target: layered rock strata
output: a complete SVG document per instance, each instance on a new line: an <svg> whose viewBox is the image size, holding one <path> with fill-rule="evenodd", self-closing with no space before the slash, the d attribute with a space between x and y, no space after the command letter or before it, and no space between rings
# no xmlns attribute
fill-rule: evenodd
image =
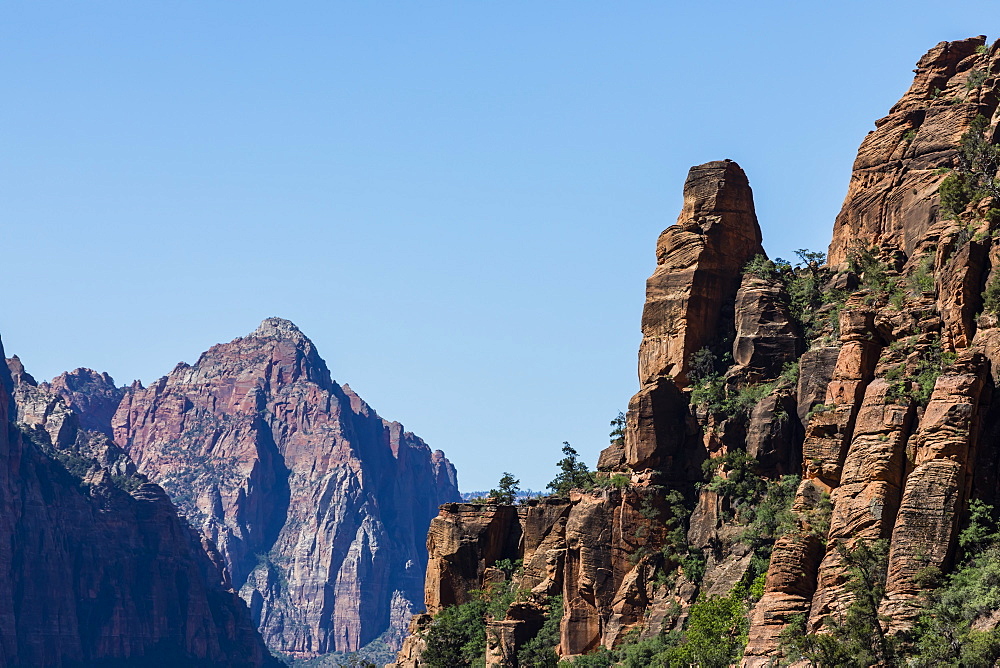
<svg viewBox="0 0 1000 668"><path fill-rule="evenodd" d="M472 504L445 504L433 522L427 541L430 552L426 596L428 614L416 616L395 666L411 668L421 667L421 654L425 641L423 635L431 616L446 606L468 602L475 591L505 578L494 566L500 561L521 562L524 567L514 575L513 588L527 592L527 600L509 610L504 619L491 620L498 643L491 651L488 666L509 666L519 644L533 635L541 624L543 613L562 615L560 653L573 656L590 652L602 645L612 646L631 630L639 628L657 590L653 583L654 559L635 559L634 554L650 553L663 540L662 529L644 532L649 513L663 514L667 509L652 505L662 503L649 479L635 478L628 489L587 493L575 491L566 498L550 498L516 507ZM554 595L563 595L563 610L549 611L546 602Z"/></svg>
<svg viewBox="0 0 1000 668"><path fill-rule="evenodd" d="M622 490L573 494L565 501L565 528L549 531L546 593L564 595L559 655L571 656L620 643L623 630L637 629L641 638L682 626L686 607L700 596L724 596L754 573L738 502L724 491L745 457L751 458L755 474L774 484L789 474L802 476L791 504L792 528L773 539L763 594L752 611L743 666L765 666L782 660L781 636L795 619L805 620L808 631L823 632L852 605L848 557L859 545L888 545L887 585L880 612L890 634L909 629L919 609L921 572L949 570L970 498L1000 499L1000 406L992 387L1000 375L1000 317L984 308L984 289L1000 281L1000 221L990 197L973 199L963 211L942 208L939 187L951 169L970 169L958 146L979 115L986 119L983 141L997 139L1000 48L979 37L938 45L920 60L913 85L861 144L843 207L835 222L827 267L808 266L820 304L804 301L801 281L792 296L765 262L756 262L753 274L742 274L747 261L762 250L748 182L734 162L715 162L693 168L685 186L685 205L677 224L662 232L657 244L657 268L647 284L639 362L640 391L629 404L625 442L601 453L600 476L629 476ZM505 522L485 522L484 509L470 506L458 514L443 511L439 519L455 536L474 526L460 580L450 573L451 588L482 585L496 559L529 558L522 542L532 510L492 508L491 519L507 513ZM676 564L677 531L671 515L686 507L686 549L705 555L703 578ZM490 654L490 665L507 666L518 641L513 618L491 621L504 649ZM420 666L419 648L430 617L418 619L398 666ZM431 567L427 592L441 590L445 567ZM459 552L434 541L430 560L447 560ZM626 513L627 501L647 490L639 514ZM798 380L788 382L789 362L798 362ZM504 557L481 548L506 544ZM701 487L705 469L713 483Z"/></svg>
<svg viewBox="0 0 1000 668"><path fill-rule="evenodd" d="M383 420L348 387L336 383L310 340L288 321L270 317L251 335L212 347L193 365L182 364L147 388L135 387L126 393L112 421L114 438L129 454L141 472L164 487L190 523L215 544L269 646L287 654L306 657L334 651L354 651L387 632L401 634L410 615L422 607L427 528L439 504L459 498L454 466L398 423Z"/></svg>
<svg viewBox="0 0 1000 668"><path fill-rule="evenodd" d="M657 241L657 268L647 281L639 359L640 391L631 399L628 410L624 452L620 459L602 455L603 468L658 469L675 484L699 479L700 457L685 446L692 433L686 399L680 390L688 383L688 367L692 355L703 348L725 349L735 334L735 301L741 285L742 268L752 257L762 253L760 229L754 212L752 192L745 174L735 162L725 160L692 167L684 185L684 205L676 224L665 229ZM767 332L766 320L749 316L741 322L743 335L736 344L740 358L752 364L769 345L781 347L784 336L780 327ZM743 302L753 302L763 310L776 305L766 286L757 290L743 290Z"/></svg>
<svg viewBox="0 0 1000 668"><path fill-rule="evenodd" d="M940 220L938 189L945 176L939 169L958 166L956 147L978 112L990 117L996 111L997 99L994 78L998 70L996 49L984 50L986 37L981 36L954 42L941 42L919 60L913 85L862 142L855 161L845 202L835 222L828 262L835 266L845 264L852 246L861 241L882 245L895 245L909 256Z"/></svg>
<svg viewBox="0 0 1000 668"><path fill-rule="evenodd" d="M624 448L615 443L602 454L600 466L625 484L600 491L574 491L565 498L552 498L520 507L453 504L443 506L427 537L430 556L425 597L427 612L433 615L446 605L468 602L470 590L482 588L494 576L493 565L503 560L522 561L524 571L514 577L514 586L531 592L530 604L538 616L552 596L562 595L559 653L566 657L617 645L631 630L647 634L652 626L676 623L675 607L696 597L699 587L682 575L671 583L656 580L664 566L661 551L669 528L684 525L665 492L672 485L693 496L694 483L702 479L701 463L706 457L701 431L684 392L689 355L706 347L732 350L741 360L745 378L772 377L797 355L802 344L777 287L766 280L741 286L742 267L762 249L748 181L737 164L729 160L693 167L685 185L685 204L677 224L664 231L657 245L657 269L648 281L640 364L643 387L629 405ZM488 666L511 666L521 635L529 629L530 617L512 608L504 618L489 621L497 643L487 654ZM758 449L778 467L787 467L788 449L776 445L777 435L764 427L779 406L795 411L796 399L779 396L754 424ZM712 560L706 580L708 591L727 591L742 576L751 555L746 552L736 559ZM396 666L419 667L429 616L416 617ZM692 530L706 544L718 539L719 508L706 501Z"/></svg>
<svg viewBox="0 0 1000 668"><path fill-rule="evenodd" d="M970 209L956 218L945 217L939 206L938 188L948 169L959 165L958 143L977 115L984 115L993 129L997 119L997 45L986 49L983 37L935 46L919 63L913 86L862 144L844 207L836 222L829 258L832 265L846 267L848 257L859 249L876 247L888 280L903 297L890 304L871 279L861 281L862 292L848 300L841 318L841 349L823 409L807 418L807 435L803 448L804 485L830 493L833 509L824 555L818 567L803 566L799 576L801 586L791 606L778 583L786 560L777 545L768 575L767 591L756 608L744 665L764 665L780 655L779 635L795 614L808 614L810 630L823 631L827 617L842 615L851 602L843 554L861 542L889 542L888 590L881 610L890 633L910 628L920 607L919 571L928 567L949 569L967 502L974 495L992 496L997 467L996 447L980 448L981 433L996 431L989 421L993 373L983 357L998 360L994 320L975 317L981 311L993 225L982 212ZM920 385L920 372L932 368L941 369L933 387ZM933 284L917 282L921 274L934 276Z"/></svg>
<svg viewBox="0 0 1000 668"><path fill-rule="evenodd" d="M177 516L176 509L161 488L135 475L129 458L102 433L80 428L85 423L50 386L38 386L15 357L0 369L0 573L0 664L7 666L275 666L244 605L233 590L220 560L211 560L212 549Z"/></svg>
<svg viewBox="0 0 1000 668"><path fill-rule="evenodd" d="M639 354L639 375L642 386L657 382L657 378L672 377L678 385L686 384L690 356L703 347L716 341L720 328L732 327L732 303L740 284L740 270L754 255L762 253L761 234L753 206L752 192L744 172L734 161L724 160L691 168L684 186L684 205L676 224L667 228L659 237L656 250L657 267L646 283L646 299L642 319L643 338Z"/></svg>
<svg viewBox="0 0 1000 668"><path fill-rule="evenodd" d="M911 626L919 611L919 599L924 588L919 582L919 572L927 567L945 571L957 540L961 516L972 490L972 467L976 460L976 451L989 394L989 367L982 353L968 351L946 374L939 377L917 432L914 436L912 470L907 477L893 527L883 614L891 620L892 628L904 629Z"/></svg>

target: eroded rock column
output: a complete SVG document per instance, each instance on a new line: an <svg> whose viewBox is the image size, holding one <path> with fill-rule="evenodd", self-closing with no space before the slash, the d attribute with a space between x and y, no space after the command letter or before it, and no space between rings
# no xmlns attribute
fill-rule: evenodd
<svg viewBox="0 0 1000 668"><path fill-rule="evenodd" d="M953 555L959 519L965 505L970 487L979 423L984 408L981 404L989 377L989 365L981 353L966 350L949 372L939 377L914 440L914 469L907 479L892 535L885 600L881 612L889 617L891 631L908 628L919 611L919 598L923 589L920 583L921 572L928 568L945 569Z"/></svg>

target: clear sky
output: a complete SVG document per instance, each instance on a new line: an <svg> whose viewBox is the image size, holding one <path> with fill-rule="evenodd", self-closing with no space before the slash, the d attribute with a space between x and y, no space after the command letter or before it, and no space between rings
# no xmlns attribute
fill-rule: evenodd
<svg viewBox="0 0 1000 668"><path fill-rule="evenodd" d="M6 349L41 379L81 365L110 372L120 384L153 380L210 346L250 332L268 315L290 318L314 341L339 382L347 382L384 417L397 420L452 458L464 490L489 488L507 470L537 490L553 477L562 441L569 440L592 466L607 441L608 423L637 389L636 360L644 283L654 266L654 240L678 215L683 180L690 165L729 157L739 162L750 176L768 253L789 258L795 248L826 249L860 139L908 87L917 58L939 41L1000 32L995 2L681 2L489 0L382 2L10 1L1 8L0 51L4 105L0 105L0 202L3 284L0 330Z"/></svg>

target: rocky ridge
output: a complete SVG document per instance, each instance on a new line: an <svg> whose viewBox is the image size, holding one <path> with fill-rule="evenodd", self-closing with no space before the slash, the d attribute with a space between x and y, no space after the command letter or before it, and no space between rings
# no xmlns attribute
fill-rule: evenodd
<svg viewBox="0 0 1000 668"><path fill-rule="evenodd" d="M111 422L115 441L128 453L140 472L163 486L188 520L214 544L271 649L293 656L308 657L334 651L353 652L378 638L397 647L410 616L422 607L424 570L428 555L422 539L440 503L459 499L455 469L446 458L397 423L385 421L348 387L336 383L310 340L289 321L270 317L252 334L211 348L193 365L182 364L147 388L136 386L127 390Z"/></svg>
<svg viewBox="0 0 1000 668"><path fill-rule="evenodd" d="M876 603L880 636L907 633L924 603L927 573L952 569L971 500L996 501L1000 458L994 437L1000 425L993 384L1000 375L1000 308L988 306L990 290L999 293L1000 217L989 195L971 193L984 159L969 157L973 149L988 157L997 137L1000 46L980 37L937 45L919 61L913 85L861 145L827 258L804 253L797 268L769 262L763 254L749 183L737 164L727 160L693 167L685 185L683 212L657 241L657 268L647 283L639 361L640 390L629 404L624 440L601 454L595 488L520 506L445 505L431 526L425 597L428 615L416 617L396 666L421 667L434 622L432 615L502 581L527 594L504 613L487 615L487 666L513 666L543 617L559 617L558 656L571 657L621 645L629 638L655 638L664 630L685 628L687 614L703 600L755 600L738 654L744 666L766 666L787 656L782 634L830 633L830 620L844 619L858 596L852 581L857 551L886 545L884 594ZM757 511L768 504L776 511L769 519ZM502 566L520 561L521 569L508 574ZM987 630L996 623L982 619L976 629ZM562 609L547 608L558 593Z"/></svg>
<svg viewBox="0 0 1000 668"><path fill-rule="evenodd" d="M5 574L0 580L0 663L9 666L261 666L276 665L251 621L245 606L232 589L226 571L209 542L201 540L180 518L164 490L137 474L131 459L102 432L85 428L89 423L59 395L87 374L74 373L51 384L37 384L15 356L0 368L0 569ZM110 378L103 376L93 380L113 389Z"/></svg>

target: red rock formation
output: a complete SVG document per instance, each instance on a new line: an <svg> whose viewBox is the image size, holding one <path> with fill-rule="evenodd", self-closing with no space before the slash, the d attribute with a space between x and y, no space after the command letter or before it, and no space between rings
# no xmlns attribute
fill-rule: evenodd
<svg viewBox="0 0 1000 668"><path fill-rule="evenodd" d="M919 611L918 600L923 587L918 583L920 570L930 567L943 570L949 564L957 538L960 517L972 489L972 466L976 456L976 448L987 397L982 395L989 377L985 356L969 351L947 373L939 377L915 438L913 470L907 477L892 536L885 601L882 613L890 617L890 629L909 628Z"/></svg>
<svg viewBox="0 0 1000 668"><path fill-rule="evenodd" d="M657 268L647 282L642 324L643 336L639 354L639 375L641 385L645 386L663 377L672 377L679 386L686 385L689 358L695 352L717 340L720 332L732 327L732 301L740 284L741 269L754 255L762 253L760 229L754 211L752 193L744 171L734 161L722 160L691 168L684 186L684 205L676 224L663 231L657 243Z"/></svg>
<svg viewBox="0 0 1000 668"><path fill-rule="evenodd" d="M35 387L18 360L11 359L12 373L0 373L0 586L0 665L18 666L123 665L257 666L274 665L241 600L227 586L225 572L207 557L197 537L181 520L162 489L132 477L128 479L139 486L131 494L119 487L109 470L94 462L82 480L67 470L76 461L87 461L76 447L80 442L77 416L49 391Z"/></svg>
<svg viewBox="0 0 1000 668"><path fill-rule="evenodd" d="M511 506L483 505L463 503L451 503L441 506L439 515L431 521L427 542L429 556L426 579L425 608L428 614L435 614L445 607L465 603L472 599L471 591L481 589L486 569L502 559L518 559L518 545L521 535L517 509Z"/></svg>
<svg viewBox="0 0 1000 668"><path fill-rule="evenodd" d="M739 290L736 294L735 313L735 336L733 344L733 358L739 372L754 380L776 378L787 364L795 362L804 350L802 335L790 314L788 306L788 297L780 281L762 279L748 272L743 277Z"/></svg>
<svg viewBox="0 0 1000 668"><path fill-rule="evenodd" d="M336 384L310 341L289 321L270 317L251 335L212 347L193 365L182 364L146 389L139 387L127 392L114 419L115 440L127 450L142 472L163 486L187 518L216 545L270 647L294 655L307 656L334 651L354 651L389 629L391 616L400 625L410 615L400 607L422 608L424 565L427 560L423 538L439 504L458 498L454 469L439 451L433 453L418 437L381 418L348 387Z"/></svg>
<svg viewBox="0 0 1000 668"><path fill-rule="evenodd" d="M830 495L834 506L828 537L832 545L842 544L848 549L853 549L859 541L872 541L889 537L893 519L898 509L905 469L906 446L914 414L914 404L909 400L900 405L886 399L890 386L884 379L875 379L868 387L853 430L852 440L843 468L839 484ZM820 630L826 615L842 612L850 600L843 588L848 576L841 553L836 549L829 549L825 555L817 576L818 588L813 598L810 613L811 630Z"/></svg>
<svg viewBox="0 0 1000 668"><path fill-rule="evenodd" d="M825 401L828 386L832 378L839 354L839 347L825 346L806 351L799 359L799 376L796 389L797 405L796 413L803 427L807 424L810 411L818 405Z"/></svg>
<svg viewBox="0 0 1000 668"><path fill-rule="evenodd" d="M970 74L979 70L993 75L998 68L996 51L979 53L986 40L982 36L955 42L941 42L919 60L913 85L885 118L876 121L876 130L868 134L858 152L844 205L836 220L829 255L830 264L837 265L845 262L850 248L859 241L883 245L896 245L909 255L938 221L938 187L944 178L938 168L957 166L956 149L959 139L978 112L989 117L996 110L997 99L990 79L980 87L967 89Z"/></svg>
<svg viewBox="0 0 1000 668"><path fill-rule="evenodd" d="M756 473L769 478L802 472L784 535L774 541L763 594L753 610L743 666L772 665L781 658L780 637L794 617L806 618L809 632L825 632L827 619L842 616L853 602L843 551L877 540L889 540L887 594L881 609L891 633L911 626L920 600L920 573L929 566L946 572L955 556L958 532L969 498L1000 499L1000 401L990 389L1000 377L1000 315L983 312L985 287L1000 261L1000 219L989 196L945 217L939 210L940 167L960 167L959 141L979 113L989 119L985 139L1000 138L1000 43L986 49L983 37L937 45L920 60L912 87L862 143L842 211L836 221L828 269L811 267L813 280L823 274L827 301L808 322L813 341L803 342L791 317L781 284L740 271L761 246L746 176L731 162L710 163L693 169L685 187L685 206L678 223L660 234L656 270L648 282L639 360L640 390L630 401L624 447L613 446L601 453L600 471L632 476L625 489L598 494L573 493L567 513L548 523L544 593L554 593L550 583L561 578L564 605L559 653L565 657L616 644L630 628L649 638L684 617L665 613L669 603L689 604L699 596L727 595L746 574L753 558L738 517L738 493L721 491L731 479L730 454L743 450L756 460ZM656 513L636 502L654 481L673 491L672 502L693 506L686 537L688 548L704 549L706 572L699 584L679 576L675 587L655 587L648 549L664 545L665 489L654 490ZM690 406L688 364L692 353L710 344L717 354L732 340L734 364L717 378L728 394ZM757 385L766 396L751 407L728 404L734 393L762 381L774 381L784 364L799 359L798 385ZM499 524L485 523L476 545L504 543ZM514 623L495 626L507 655L517 643ZM467 581L480 582L485 572L478 553L468 555ZM700 486L702 463L719 457L712 484ZM527 515L520 513L507 531L524 532ZM419 652L409 653L399 665L418 666ZM698 395L716 390L702 383ZM782 421L794 411L800 421ZM659 566L670 566L666 550Z"/></svg>
<svg viewBox="0 0 1000 668"><path fill-rule="evenodd" d="M846 456L856 416L867 384L871 381L881 348L875 334L873 311L849 308L840 314L841 345L831 381L827 388L825 402L826 410L814 415L807 425L803 448L803 472L806 477L818 479L829 487L839 482L843 463Z"/></svg>
<svg viewBox="0 0 1000 668"><path fill-rule="evenodd" d="M733 338L735 331L733 304L740 286L743 266L755 255L763 253L759 226L754 211L752 193L745 174L735 162L723 160L691 168L684 186L684 205L676 224L664 230L657 241L657 267L646 283L646 300L642 320L643 337L639 353L640 390L629 403L623 462L601 461L608 468L623 465L636 470L655 468L665 472L669 479L679 482L698 478L701 459L686 451L685 440L689 433L686 398L677 390L687 384L688 363L693 353L711 344L717 346ZM753 340L777 340L782 337L776 330L773 337L755 337L764 326L763 319L746 319L739 346L746 349L747 362L752 361ZM747 293L748 301L757 298Z"/></svg>
<svg viewBox="0 0 1000 668"><path fill-rule="evenodd" d="M809 612L811 599L816 588L816 573L822 552L821 538L813 533L804 532L785 536L779 539L774 546L763 595L751 615L749 636L743 665L756 667L769 665L778 646L780 635L792 618Z"/></svg>
<svg viewBox="0 0 1000 668"><path fill-rule="evenodd" d="M51 389L63 399L68 408L72 409L79 417L81 427L87 430L100 432L112 437L111 422L124 394L124 389L116 387L112 378L106 373L100 373L84 368L79 368L71 372L65 372L51 381Z"/></svg>
<svg viewBox="0 0 1000 668"><path fill-rule="evenodd" d="M663 543L663 527L650 522L650 513L666 518L657 489L647 480L636 478L630 489L587 493L573 491L568 499L552 497L517 507L462 503L445 504L432 523L428 538L429 562L427 571L426 608L432 614L449 605L470 601L469 590L480 589L495 575L492 565L501 560L522 561L523 569L516 577L516 588L529 591L532 599L521 609L511 610L505 620L495 620L492 627L501 641L492 651L495 664L504 665L499 657L526 640L542 621L535 613L551 595L563 595L561 653L565 655L583 654L602 645L611 646L641 624L652 597L652 562L636 557ZM418 615L411 626L411 633L395 665L404 668L419 667L423 641L420 634L430 620Z"/></svg>
<svg viewBox="0 0 1000 668"><path fill-rule="evenodd" d="M976 331L986 270L990 229L983 211L967 213L961 222L946 219L938 212L938 186L944 177L937 168L958 165L957 145L976 114L984 114L995 128L997 103L997 46L985 50L983 37L935 46L919 63L912 88L862 143L844 206L837 219L830 251L830 263L843 267L851 247L879 245L889 272L883 281L899 281L907 290L894 306L867 290L851 298L841 320L842 345L824 403L834 408L811 415L803 448L803 468L812 481L831 491L833 509L826 553L815 572L806 566L799 578L817 592L796 599L791 607L771 585L787 562L776 547L768 580L768 590L756 609L744 665L762 665L778 653L778 635L792 612L809 613L811 630L822 630L824 617L843 612L852 601L844 586L847 575L838 546L851 547L861 541L891 539L887 593L882 609L892 631L908 628L913 621L919 597L918 572L928 566L947 568L953 556L959 520L970 495L995 486L984 472L978 480L970 462L981 461L994 473L999 462L995 448L978 451L991 375L974 346L998 361L996 330ZM960 362L940 376L926 409L915 408L912 399L918 372L936 364L941 349L958 352ZM934 275L933 290L917 290L904 279L921 270ZM986 318L982 326L993 327L996 323Z"/></svg>

